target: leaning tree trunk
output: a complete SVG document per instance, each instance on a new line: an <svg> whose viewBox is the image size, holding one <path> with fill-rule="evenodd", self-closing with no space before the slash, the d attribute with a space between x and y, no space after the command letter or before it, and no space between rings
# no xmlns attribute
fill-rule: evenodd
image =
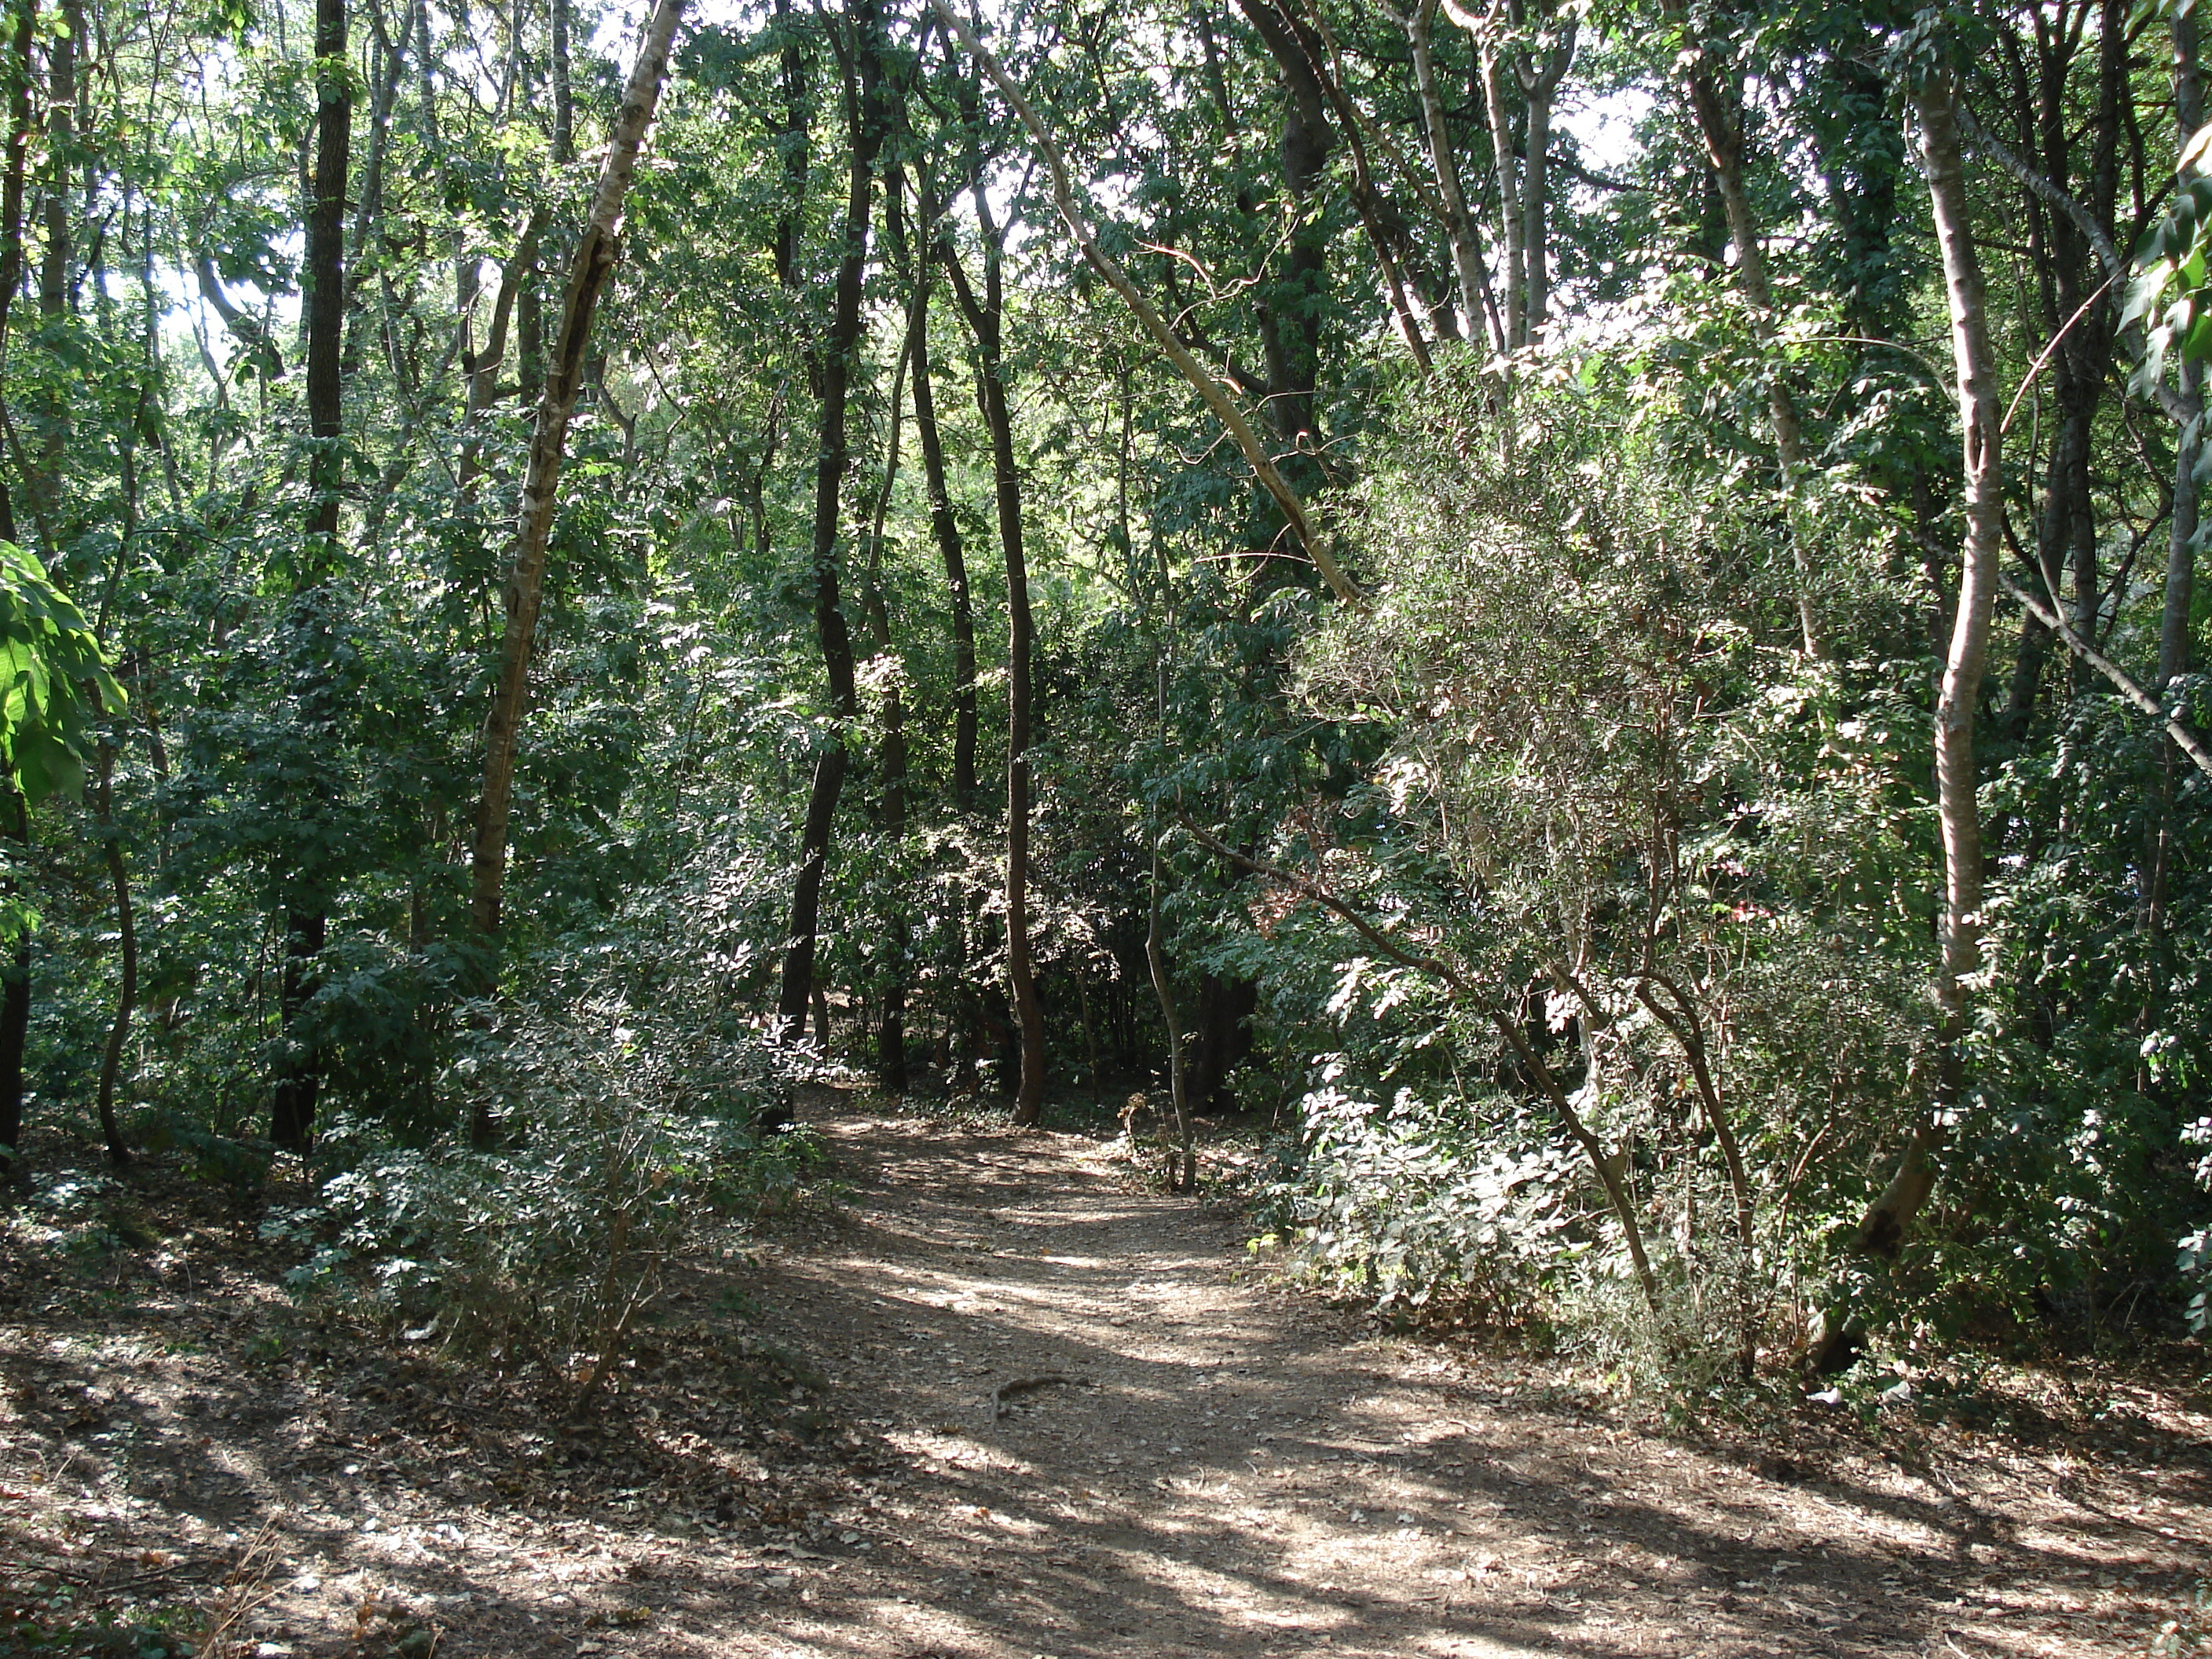
<svg viewBox="0 0 2212 1659"><path fill-rule="evenodd" d="M519 731L526 701L528 671L543 596L548 544L564 460L567 432L585 379L586 357L595 308L618 256L623 204L661 90L684 0L658 0L639 46L586 221L573 255L558 331L547 368L523 485L506 596L506 624L497 684L485 732L485 763L472 848L471 923L486 951L486 987L495 981ZM471 1133L480 1143L489 1138L491 1125L479 1121Z"/></svg>
<svg viewBox="0 0 2212 1659"><path fill-rule="evenodd" d="M351 86L343 66L347 51L346 0L317 0L315 34L319 94L313 198L307 223L305 294L310 503L302 556L295 568L288 641L296 684L300 737L319 755L315 776L300 793L301 811L311 816L327 810L331 790L320 755L337 712L330 659L331 585L337 564L343 460L343 331L346 304L344 246L352 118ZM278 1048L271 1094L270 1138L279 1148L304 1153L311 1139L321 1082L322 1055L301 1029L319 982L319 962L328 930L328 896L321 853L308 851L289 872L283 920L284 957L280 975Z"/></svg>
<svg viewBox="0 0 2212 1659"><path fill-rule="evenodd" d="M1962 432L1966 527L1954 617L1935 720L1936 767L1945 888L1936 986L1942 1048L1929 1107L1915 1128L1889 1184L1863 1216L1855 1243L1858 1251L1887 1264L1898 1259L1909 1227L1934 1190L1936 1160L1966 1085L1963 1046L1970 1010L1969 982L1980 966L1983 857L1978 805L1974 726L2002 549L2002 410L1962 166L1956 82L1948 68L1931 72L1914 93L1922 161L1943 265L1955 363L1956 395ZM1813 1358L1816 1368L1831 1370L1848 1363L1856 1339L1848 1320L1831 1316Z"/></svg>

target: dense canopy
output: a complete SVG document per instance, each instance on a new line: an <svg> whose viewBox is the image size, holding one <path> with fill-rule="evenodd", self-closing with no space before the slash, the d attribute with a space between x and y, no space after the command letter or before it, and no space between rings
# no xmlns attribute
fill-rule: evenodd
<svg viewBox="0 0 2212 1659"><path fill-rule="evenodd" d="M6 854L0 1157L33 1184L72 1133L248 1184L292 1158L318 1182L316 1264L411 1320L504 1283L601 1363L622 1340L630 1267L776 1160L791 1079L843 1064L889 1095L1003 1097L1018 1122L1143 1093L1197 1181L1190 1121L1242 1113L1277 1135L1261 1226L1304 1268L1413 1316L1540 1328L1645 1376L1847 1365L1864 1344L2203 1322L2212 1270L2212 758L2197 562L2210 178L2194 14L2076 0L1929 9L1554 0L1177 0L963 9L964 0L786 0L649 13L481 0L5 0L0 197L0 848Z"/></svg>

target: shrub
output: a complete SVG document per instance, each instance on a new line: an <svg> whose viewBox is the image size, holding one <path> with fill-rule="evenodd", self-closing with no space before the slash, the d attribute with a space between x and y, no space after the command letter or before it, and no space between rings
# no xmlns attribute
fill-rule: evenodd
<svg viewBox="0 0 2212 1659"><path fill-rule="evenodd" d="M1430 1103L1403 1089L1385 1106L1329 1083L1300 1102L1307 1134L1304 1162L1267 1191L1266 1206L1302 1270L1317 1282L1372 1299L1380 1310L1428 1322L1516 1327L1540 1319L1570 1240L1562 1236L1576 1211L1572 1156L1541 1135L1510 1100Z"/></svg>
<svg viewBox="0 0 2212 1659"><path fill-rule="evenodd" d="M605 1380L636 1316L657 1295L667 1262L711 1224L787 1194L820 1152L803 1133L760 1130L763 1112L783 1097L791 1059L758 1042L735 1020L645 1011L603 992L554 1009L478 1005L465 1009L461 1051L442 1082L453 1122L482 1114L500 1127L504 1145L488 1152L448 1144L422 1149L359 1145L362 1126L340 1125L325 1144L353 1152L353 1164L325 1184L318 1206L276 1218L270 1231L319 1244L293 1279L303 1291L344 1286L383 1316L471 1352L529 1353L576 1382L580 1407Z"/></svg>

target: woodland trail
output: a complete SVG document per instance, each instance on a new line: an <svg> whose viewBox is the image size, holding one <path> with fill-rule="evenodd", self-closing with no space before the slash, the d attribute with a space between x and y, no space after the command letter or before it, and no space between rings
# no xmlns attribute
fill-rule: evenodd
<svg viewBox="0 0 2212 1659"><path fill-rule="evenodd" d="M830 1398L878 1431L913 1474L881 1526L795 1569L812 1601L778 1601L721 1650L775 1656L1091 1659L1105 1656L1628 1656L2064 1654L2141 1651L2145 1634L2097 1583L2201 1566L2202 1510L2161 1537L2141 1510L2121 1515L2081 1479L2061 1498L2040 1462L1944 1468L1845 1455L1822 1469L1626 1432L1506 1366L1372 1334L1358 1322L1240 1270L1241 1217L1142 1192L1098 1144L1073 1136L953 1133L912 1122L829 1115L819 1122L855 1190L837 1235L821 1248L777 1255L764 1294L774 1325L830 1373ZM1048 1373L1087 1381L1037 1388L994 1419L994 1389ZM2201 1464L2185 1500L2205 1499Z"/></svg>
<svg viewBox="0 0 2212 1659"><path fill-rule="evenodd" d="M1151 1194L1106 1142L872 1114L825 1090L804 1111L833 1152L842 1199L780 1217L751 1252L690 1260L592 1425L561 1431L557 1389L527 1365L509 1375L289 1303L254 1217L213 1211L204 1184L143 1188L144 1241L108 1258L95 1285L61 1266L0 1272L0 1598L86 1594L126 1615L191 1633L212 1609L236 1612L229 1638L136 1650L326 1659L1749 1659L1749 1656L2138 1656L2205 1568L2212 1497L2203 1381L2157 1389L2106 1374L2042 1414L2015 1400L2006 1434L1802 1408L1754 1440L1665 1432L1622 1416L1543 1365L1388 1336L1249 1266L1238 1210Z"/></svg>

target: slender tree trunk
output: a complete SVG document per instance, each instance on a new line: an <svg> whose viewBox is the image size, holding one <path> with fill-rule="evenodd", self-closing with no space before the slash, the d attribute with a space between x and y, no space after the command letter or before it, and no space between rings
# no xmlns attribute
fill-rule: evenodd
<svg viewBox="0 0 2212 1659"><path fill-rule="evenodd" d="M77 52L84 25L81 0L63 0L63 27L47 43L46 177L42 186L46 243L39 274L38 295L40 319L48 331L58 331L70 310L72 265L75 254L72 170L77 87ZM59 524L64 501L63 471L71 427L70 399L52 387L40 393L34 406L38 458L26 481L35 519L52 526Z"/></svg>
<svg viewBox="0 0 2212 1659"><path fill-rule="evenodd" d="M1563 22L1560 38L1543 52L1540 67L1528 67L1533 57L1520 64L1526 112L1525 150L1522 193L1523 223L1522 238L1528 293L1523 313L1528 342L1538 340L1548 316L1549 291L1547 243L1549 155L1553 106L1558 90L1574 60L1578 22L1571 14Z"/></svg>
<svg viewBox="0 0 2212 1659"><path fill-rule="evenodd" d="M487 981L495 973L514 769L537 623L543 599L548 543L564 462L566 435L583 382L595 308L618 256L620 228L626 197L665 80L684 0L657 0L639 46L584 228L572 258L562 314L538 409L523 487L506 595L506 623L495 694L485 727L485 763L472 848L471 924L486 950ZM480 1141L489 1139L489 1124L477 1123L471 1133Z"/></svg>
<svg viewBox="0 0 2212 1659"><path fill-rule="evenodd" d="M9 946L6 963L0 967L0 1179L20 1180L26 1167L20 1149L23 1122L25 1059L30 1005L31 939L29 927L23 927ZM0 780L0 842L4 840L10 863L19 864L28 854L30 842L27 803L10 780ZM0 896L13 898L19 890L19 878L11 870L0 883Z"/></svg>
<svg viewBox="0 0 2212 1659"><path fill-rule="evenodd" d="M37 25L37 0L17 0L6 64L9 97L8 136L4 172L0 172L0 350L8 343L12 301L24 278L24 198L28 155L34 137L32 92L32 58ZM21 544L14 510L14 495L3 476L0 477L0 538ZM4 1047L5 1021L0 1019L0 1047ZM7 1063L4 1053L0 1053L0 1073L4 1073Z"/></svg>
<svg viewBox="0 0 2212 1659"><path fill-rule="evenodd" d="M915 270L916 288L909 336L915 417L932 529L945 574L951 615L954 659L952 782L956 808L963 817L974 812L979 789L977 770L978 731L975 623L963 544L950 499L940 429L937 417L928 340L928 307L932 261L927 249L918 251Z"/></svg>
<svg viewBox="0 0 2212 1659"><path fill-rule="evenodd" d="M2171 709L2173 683L2190 672L2196 544L2202 514L2196 472L2203 453L2203 374L2201 364L2185 362L2179 372L2179 390L2190 414L2178 435L2155 690L2160 702ZM2172 817L2181 759L2171 740L2164 745L2160 808L2152 836L2145 926L2154 939L2163 931L2173 851ZM2204 123L2205 111L2199 52L2199 25L2192 11L2172 18L2171 34L2177 142L2184 146Z"/></svg>
<svg viewBox="0 0 2212 1659"><path fill-rule="evenodd" d="M572 80L571 76L571 0L551 0L550 27L550 78L553 106L551 158L557 165L566 165L574 160Z"/></svg>
<svg viewBox="0 0 2212 1659"><path fill-rule="evenodd" d="M1334 541L1310 511L1228 390L1191 352L1118 261L1101 244L1074 195L1066 157L1027 95L947 0L929 0L944 25L997 85L1034 139L1047 164L1055 206L1089 264L1126 303L1161 350L1220 422L1282 513L1294 535L1337 597L1355 610L1364 610L1366 602L1336 559Z"/></svg>
<svg viewBox="0 0 2212 1659"><path fill-rule="evenodd" d="M902 852L907 830L908 753L900 669L896 659L883 572L885 523L901 457L904 356L893 381L883 471L870 525L866 611L876 656L890 668L884 678L881 746L881 829L895 859ZM887 1095L903 1095L908 1084L906 1062L907 959L911 939L903 890L886 894L885 958L877 1025L877 1078L878 1088Z"/></svg>
<svg viewBox="0 0 2212 1659"><path fill-rule="evenodd" d="M1095 1105L1103 1097L1103 1073L1092 1009L1080 962L1072 967L1071 975L1075 985L1085 1046L1089 1092Z"/></svg>
<svg viewBox="0 0 2212 1659"><path fill-rule="evenodd" d="M914 285L907 349L913 381L914 412L932 531L945 572L953 647L951 779L956 814L963 823L976 811L978 732L975 623L963 544L950 499L942 441L936 410L927 322L937 258L950 256L922 242L908 257L902 183L896 176L886 197L886 228L896 259L912 273ZM956 1093L968 1085L981 1017L975 988L969 980L969 939L975 928L972 908L965 905L951 922L947 980L952 990L945 1046L948 1080ZM937 216L927 171L917 178L917 200L925 228Z"/></svg>
<svg viewBox="0 0 2212 1659"><path fill-rule="evenodd" d="M1019 1037L1019 1079L1013 1115L1016 1124L1031 1127L1042 1121L1044 1080L1043 1016L1033 961L1028 910L1033 628L1026 568L1019 474L1016 460L1002 356L1002 240L980 179L971 191L983 246L984 291L979 299L956 258L946 267L976 342L977 392L992 448L995 497L1006 580L1009 627L1006 903L1008 982Z"/></svg>
<svg viewBox="0 0 2212 1659"><path fill-rule="evenodd" d="M801 860L789 913L777 1013L778 1031L788 1040L802 1030L814 981L820 898L835 816L848 765L845 733L860 713L849 634L841 604L838 544L840 488L849 455L847 409L853 370L863 333L863 287L875 161L882 141L877 10L873 0L854 0L846 14L854 31L847 88L851 160L832 322L815 356L821 401L820 441L817 466L812 568L815 580L814 617L837 726L817 763L802 837Z"/></svg>
<svg viewBox="0 0 2212 1659"><path fill-rule="evenodd" d="M112 772L116 756L113 745L103 741L99 749L94 802L104 860L113 893L117 915L119 973L116 1009L102 1056L96 1095L97 1114L111 1162L119 1168L133 1161L119 1125L115 1105L117 1087L137 999L138 948L131 890L113 804Z"/></svg>
<svg viewBox="0 0 2212 1659"><path fill-rule="evenodd" d="M404 69L406 20L403 15L399 39L395 42L387 28L381 4L372 7L371 17L375 36L377 75L373 77L367 144L346 276L348 299L342 372L349 381L357 374L369 331L369 310L361 301L368 279L380 263L375 241L383 221L384 185L392 116Z"/></svg>
<svg viewBox="0 0 2212 1659"><path fill-rule="evenodd" d="M310 504L302 551L295 568L287 645L294 663L300 738L319 751L337 714L330 659L332 586L339 566L338 532L343 468L343 331L345 311L344 238L353 111L346 67L348 22L345 0L317 0L314 41L318 92L312 198L307 223L304 310L307 355ZM310 1145L322 1077L322 1055L301 1029L319 983L319 961L328 932L327 854L308 847L284 874L288 886L283 922L285 952L280 981L278 1050L272 1082L270 1136L280 1148L303 1154ZM327 772L321 769L300 794L304 830L328 807L331 791Z"/></svg>
<svg viewBox="0 0 2212 1659"><path fill-rule="evenodd" d="M1194 1186L1195 1161L1182 1026L1164 948L1161 901L1163 861L1156 836L1152 845L1147 901L1146 961L1166 1030L1170 1064L1170 1097L1180 1148L1180 1165L1176 1183L1176 1190L1188 1190Z"/></svg>
<svg viewBox="0 0 2212 1659"><path fill-rule="evenodd" d="M1445 229L1453 262L1465 332L1470 338L1493 313L1486 301L1489 280L1475 237L1474 218L1466 199L1448 126L1445 107L1436 78L1432 50L1433 24L1438 0L1421 0L1416 10L1401 21L1409 41L1430 160L1446 218ZM1508 343L1502 337L1493 337L1492 345L1502 352Z"/></svg>
<svg viewBox="0 0 2212 1659"><path fill-rule="evenodd" d="M1963 443L1966 530L1955 613L1935 721L1936 767L1945 888L1936 987L1942 1047L1929 1108L1915 1128L1889 1184L1863 1216L1856 1240L1858 1251L1888 1263L1900 1255L1907 1230L1932 1193L1937 1176L1936 1161L1965 1089L1964 1042L1971 1003L1969 983L1981 964L1983 866L1973 732L2002 548L2002 404L1986 318L1983 276L1973 239L1961 156L1956 82L1948 66L1930 71L1914 92L1921 157L1944 270ZM1812 1358L1824 1370L1846 1364L1856 1339L1848 1321L1832 1316Z"/></svg>
<svg viewBox="0 0 2212 1659"><path fill-rule="evenodd" d="M1708 59L1700 52L1685 57L1684 87L1721 198L1737 262L1737 281L1757 337L1763 343L1772 338L1774 305L1765 265L1763 241L1745 176L1745 144L1739 98L1726 97ZM1767 384L1770 420L1782 482L1785 516L1789 527L1802 647L1808 656L1819 658L1822 649L1812 601L1810 566L1798 523L1796 501L1805 466L1801 422L1792 392L1778 364ZM1681 15L1679 7L1669 4L1674 15Z"/></svg>
<svg viewBox="0 0 2212 1659"><path fill-rule="evenodd" d="M1507 68L1503 49L1492 36L1503 21L1504 6L1496 6L1477 44L1486 113L1489 125L1500 204L1500 222L1504 264L1504 328L1508 350L1517 350L1528 345L1526 225L1507 89Z"/></svg>
<svg viewBox="0 0 2212 1659"><path fill-rule="evenodd" d="M465 504L472 501L484 471L482 457L484 420L501 396L499 382L517 302L534 276L538 244L544 223L543 214L533 210L525 223L515 253L503 264L484 350L471 356L465 368L465 433L457 473L458 487Z"/></svg>

